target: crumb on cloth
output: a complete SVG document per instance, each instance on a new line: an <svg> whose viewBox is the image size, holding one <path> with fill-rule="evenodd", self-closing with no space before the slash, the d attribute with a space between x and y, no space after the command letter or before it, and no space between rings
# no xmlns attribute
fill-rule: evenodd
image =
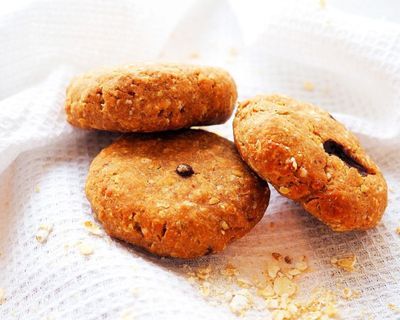
<svg viewBox="0 0 400 320"><path fill-rule="evenodd" d="M333 257L331 260L331 264L341 269L349 272L353 272L356 271L356 267L357 259L355 255L353 254L351 254L346 256L340 257Z"/></svg>
<svg viewBox="0 0 400 320"><path fill-rule="evenodd" d="M38 229L36 233L35 238L38 242L43 244L44 243L46 242L49 236L53 229L53 225L49 224L41 224Z"/></svg>

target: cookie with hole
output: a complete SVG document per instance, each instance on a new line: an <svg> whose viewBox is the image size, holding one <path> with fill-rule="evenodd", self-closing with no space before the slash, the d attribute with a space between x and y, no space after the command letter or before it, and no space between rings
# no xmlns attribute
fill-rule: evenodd
<svg viewBox="0 0 400 320"><path fill-rule="evenodd" d="M267 183L258 177L242 160L232 142L213 133L201 130L182 130L175 132L130 135L123 137L101 151L95 158L91 164L86 184L86 193L93 210L109 235L140 247L160 256L167 256L181 258L193 258L223 250L227 244L247 234L263 216L269 201L269 189Z"/></svg>
<svg viewBox="0 0 400 320"><path fill-rule="evenodd" d="M74 126L85 129L95 129L122 132L154 132L180 129L195 126L219 124L225 122L232 114L237 95L235 82L227 72L219 68L180 64L138 64L98 70L84 74L73 79L67 89L65 107L68 122Z"/></svg>
<svg viewBox="0 0 400 320"><path fill-rule="evenodd" d="M261 177L272 184L280 194L299 203L310 213L336 231L365 230L376 226L382 216L387 205L387 184L381 172L362 147L356 136L320 107L284 96L275 94L256 97L240 103L234 119L233 126L235 143L244 161Z"/></svg>

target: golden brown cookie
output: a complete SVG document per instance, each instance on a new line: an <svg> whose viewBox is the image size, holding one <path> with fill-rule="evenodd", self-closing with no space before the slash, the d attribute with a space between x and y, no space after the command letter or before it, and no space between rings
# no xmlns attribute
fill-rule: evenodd
<svg viewBox="0 0 400 320"><path fill-rule="evenodd" d="M200 130L187 130L170 133L139 135L122 138L103 150L92 162L86 184L86 193L93 209L109 235L139 246L157 255L184 258L192 258L223 250L228 243L243 236L252 229L263 216L269 200L269 189L266 183L257 177L241 159L233 143L215 134Z"/></svg>
<svg viewBox="0 0 400 320"><path fill-rule="evenodd" d="M87 129L95 129L124 132L151 132L173 130L194 126L218 124L224 122L231 116L237 96L235 83L229 74L224 70L217 68L188 65L162 64L142 64L102 70L84 74L72 80L67 90L65 109L68 121L74 126Z"/></svg>
<svg viewBox="0 0 400 320"><path fill-rule="evenodd" d="M384 178L376 164L370 159L355 136L328 113L320 108L310 104L296 101L281 95L259 96L241 103L235 116L233 127L236 145L243 159L264 179L268 181L283 195L298 202L309 212L336 231L361 230L373 227L380 221L387 204L387 186Z"/></svg>

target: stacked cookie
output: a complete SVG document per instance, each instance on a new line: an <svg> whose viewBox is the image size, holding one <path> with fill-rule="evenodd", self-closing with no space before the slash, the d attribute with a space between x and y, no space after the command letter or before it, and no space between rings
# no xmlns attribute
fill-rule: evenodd
<svg viewBox="0 0 400 320"><path fill-rule="evenodd" d="M141 247L157 255L185 258L192 258L223 250L228 243L246 234L260 221L268 205L269 195L268 181L283 195L300 203L305 209L335 230L340 231L371 228L379 222L387 203L387 188L383 176L361 147L356 137L320 108L277 95L257 97L240 104L234 120L234 134L236 147L232 142L207 131L188 129L192 126L201 126L223 123L231 116L237 96L235 84L229 74L217 68L169 65L135 65L89 73L74 79L67 90L66 111L68 121L73 125L82 128L134 133L122 137L101 152L92 162L86 185L86 193L94 212L110 235Z"/></svg>
<svg viewBox="0 0 400 320"><path fill-rule="evenodd" d="M84 75L73 80L67 91L66 112L70 123L78 127L113 131L142 133L122 137L101 152L92 162L86 185L86 193L94 211L108 233L112 236L142 247L151 252L163 256L191 258L223 250L228 243L246 234L262 217L269 202L269 187L241 159L233 143L210 132L191 129L172 131L196 126L224 123L231 115L237 96L235 83L226 71L215 68L175 65L143 65L96 72Z"/></svg>

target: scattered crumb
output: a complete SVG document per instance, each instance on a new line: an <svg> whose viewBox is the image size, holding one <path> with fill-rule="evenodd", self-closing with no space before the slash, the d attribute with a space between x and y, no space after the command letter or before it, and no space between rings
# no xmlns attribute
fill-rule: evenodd
<svg viewBox="0 0 400 320"><path fill-rule="evenodd" d="M130 292L134 297L139 297L139 289L137 288L132 288L131 287Z"/></svg>
<svg viewBox="0 0 400 320"><path fill-rule="evenodd" d="M400 227L397 227L396 230L396 232L399 236L400 234Z"/></svg>
<svg viewBox="0 0 400 320"><path fill-rule="evenodd" d="M85 229L90 233L94 235L100 236L103 235L103 234L99 226L93 222L91 221L85 221L84 224Z"/></svg>
<svg viewBox="0 0 400 320"><path fill-rule="evenodd" d="M132 310L128 310L130 309L122 311L120 316L120 320L134 320L135 318L133 314Z"/></svg>
<svg viewBox="0 0 400 320"><path fill-rule="evenodd" d="M303 84L303 88L307 91L313 91L315 87L314 84L308 81L305 81Z"/></svg>
<svg viewBox="0 0 400 320"><path fill-rule="evenodd" d="M273 279L277 276L278 271L280 270L280 266L279 266L275 264L269 264L267 267L268 276Z"/></svg>
<svg viewBox="0 0 400 320"><path fill-rule="evenodd" d="M86 243L83 242L79 242L77 246L81 254L87 256L93 254L94 251L92 246Z"/></svg>
<svg viewBox="0 0 400 320"><path fill-rule="evenodd" d="M38 193L40 192L40 189L38 185L36 185L34 189L35 192Z"/></svg>
<svg viewBox="0 0 400 320"><path fill-rule="evenodd" d="M253 286L252 282L244 278L237 278L237 285L242 288L249 288Z"/></svg>
<svg viewBox="0 0 400 320"><path fill-rule="evenodd" d="M345 287L342 292L342 297L347 300L352 300L360 297L361 295L360 291L356 290L353 290L347 287Z"/></svg>
<svg viewBox="0 0 400 320"><path fill-rule="evenodd" d="M41 224L38 229L37 234L36 232L35 239L40 243L45 243L53 229L53 226L50 224Z"/></svg>
<svg viewBox="0 0 400 320"><path fill-rule="evenodd" d="M193 53L190 53L189 58L192 59L199 59L200 56L199 53L195 52L191 52Z"/></svg>
<svg viewBox="0 0 400 320"><path fill-rule="evenodd" d="M234 293L232 299L229 304L229 309L230 307L231 312L239 316L243 316L246 311L251 307L252 302L250 293L245 288Z"/></svg>
<svg viewBox="0 0 400 320"><path fill-rule="evenodd" d="M251 269L250 273L239 269L230 262L221 268L208 266L195 267L184 264L182 268L188 276L188 281L198 288L204 299L214 306L226 305L232 313L238 316L242 316L250 310L268 313L274 320L315 319L323 319L327 320L336 318L338 311L336 306L338 297L342 299L342 295L337 295L332 291L320 288L317 291L313 290L311 297L307 300L299 300L297 294L301 292L301 287L297 284L297 280L308 268L305 256L292 256L284 255L278 252L274 252L267 256L266 267L258 273Z"/></svg>
<svg viewBox="0 0 400 320"><path fill-rule="evenodd" d="M200 268L199 268L195 274L198 279L203 280L207 280L209 277L212 270L210 265L208 265L208 266Z"/></svg>
<svg viewBox="0 0 400 320"><path fill-rule="evenodd" d="M235 48L233 47L229 49L229 55L232 57L236 57L238 53L238 50Z"/></svg>
<svg viewBox="0 0 400 320"><path fill-rule="evenodd" d="M275 279L273 288L275 292L278 296L281 296L286 295L290 297L291 296L297 291L297 285L290 280L286 277L279 277Z"/></svg>
<svg viewBox="0 0 400 320"><path fill-rule="evenodd" d="M308 266L305 260L307 258L304 256L302 256L300 261L295 262L295 268L301 271L304 271L308 269Z"/></svg>
<svg viewBox="0 0 400 320"><path fill-rule="evenodd" d="M351 272L352 272L356 270L356 264L357 260L355 255L353 254L346 256L341 258L335 257L331 259L331 264L346 271Z"/></svg>
<svg viewBox="0 0 400 320"><path fill-rule="evenodd" d="M389 303L388 305L389 309L395 312L396 313L400 313L400 307L392 303Z"/></svg>
<svg viewBox="0 0 400 320"><path fill-rule="evenodd" d="M5 293L4 289L0 288L0 305L4 303L5 301Z"/></svg>
<svg viewBox="0 0 400 320"><path fill-rule="evenodd" d="M205 281L200 285L200 293L204 296L206 297L210 295L210 290L211 284L209 282Z"/></svg>
<svg viewBox="0 0 400 320"><path fill-rule="evenodd" d="M238 275L238 272L234 265L230 263L228 263L222 271L221 269L221 274L227 276L231 277L234 276Z"/></svg>

